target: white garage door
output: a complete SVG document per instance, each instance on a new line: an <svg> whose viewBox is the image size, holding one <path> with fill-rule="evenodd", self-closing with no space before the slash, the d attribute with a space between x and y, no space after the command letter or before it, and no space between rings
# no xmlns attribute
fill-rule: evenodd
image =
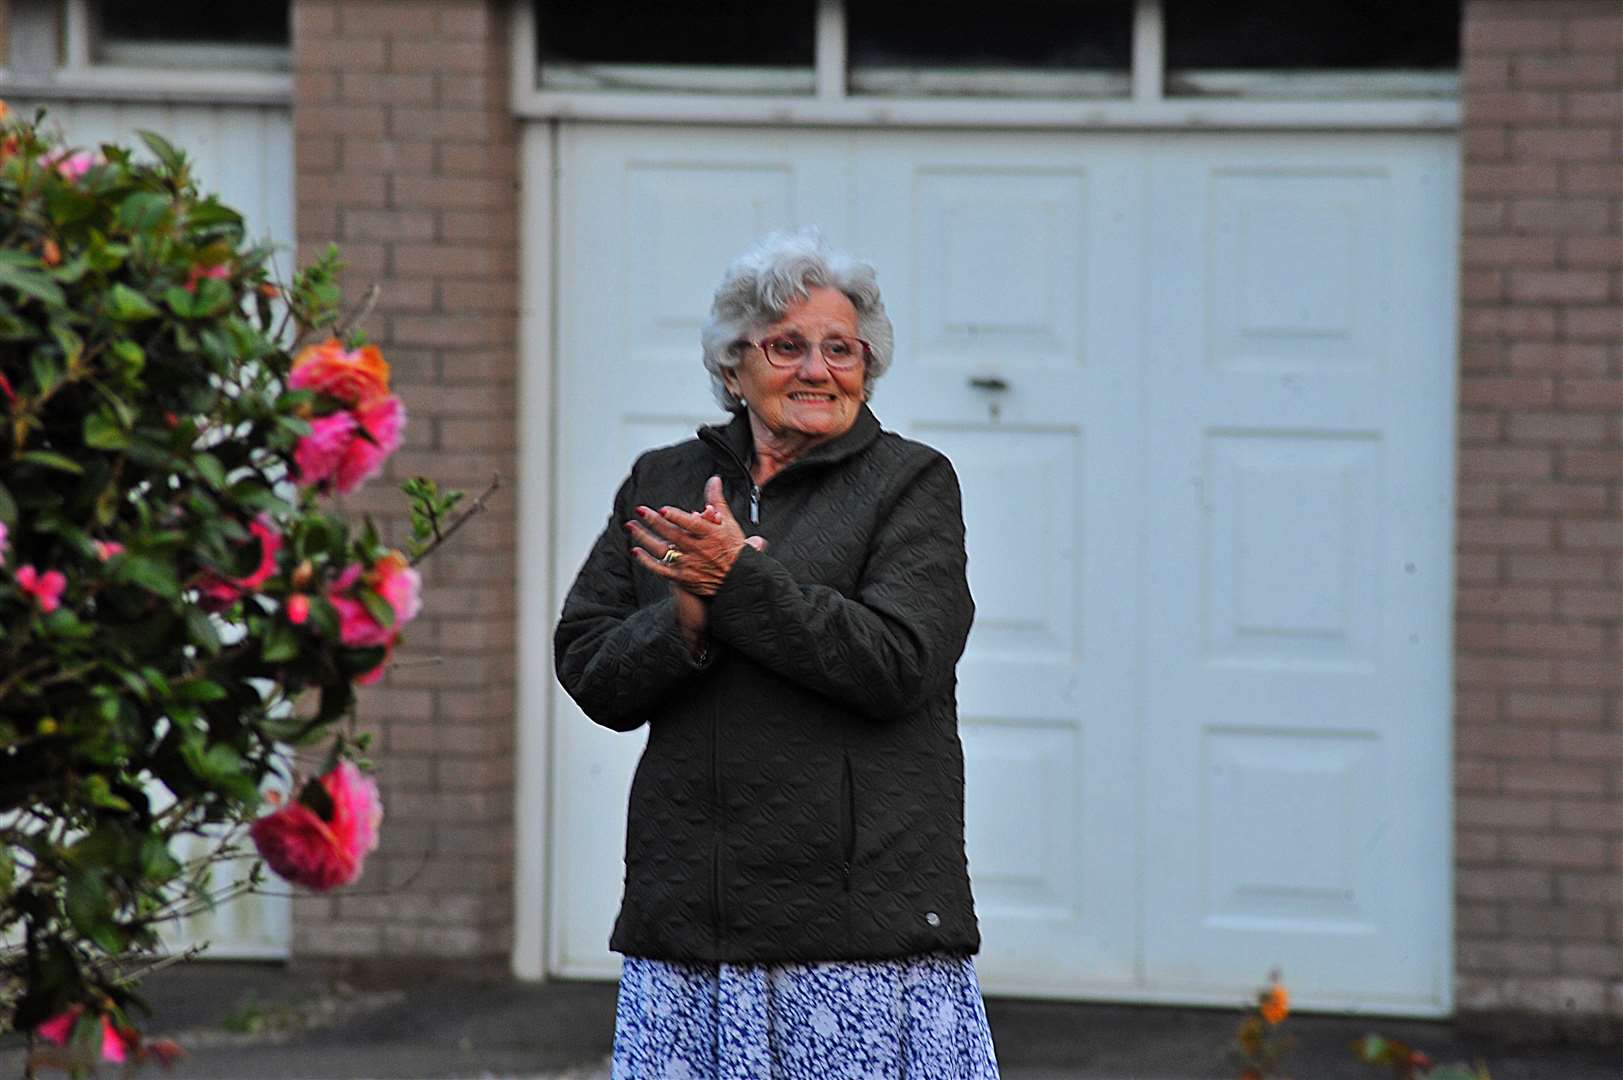
<svg viewBox="0 0 1623 1080"><path fill-rule="evenodd" d="M724 263L767 229L808 224L878 265L899 348L873 404L883 423L947 451L963 480L977 621L959 674L971 869L986 947L978 963L987 992L1233 1004L1278 964L1302 1005L1434 1014L1449 1009L1449 596L1455 168L1451 137L1352 134L1099 135L683 129L565 124L557 154L555 604L604 519L612 493L636 453L718 418L698 358L697 331ZM551 970L567 975L613 975L606 940L619 896L625 794L642 739L597 729L555 692L549 948Z"/></svg>

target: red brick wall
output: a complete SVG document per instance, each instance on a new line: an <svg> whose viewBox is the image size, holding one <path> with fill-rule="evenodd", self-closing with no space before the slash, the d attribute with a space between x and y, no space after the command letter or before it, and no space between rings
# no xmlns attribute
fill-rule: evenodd
<svg viewBox="0 0 1623 1080"><path fill-rule="evenodd" d="M1456 755L1457 989L1461 1014L1538 1014L1544 1027L1623 1032L1623 763L1623 72L1623 11L1614 0L1466 0L1462 66L1464 121L1461 360L1459 436Z"/></svg>
<svg viewBox="0 0 1623 1080"><path fill-rule="evenodd" d="M304 898L295 903L294 953L298 956L506 956L512 928L515 432L517 305L517 127L509 109L504 5L497 0L294 0L296 222L302 261L337 241L348 262L345 291L357 300L375 282L382 296L362 327L383 349L410 417L403 446L382 478L346 501L346 510L371 512L397 542L407 536L398 481L419 473L477 494L498 471L506 484L484 514L424 565L424 613L409 629L396 666L380 686L363 693L359 716L378 736L377 760L386 812L382 843L360 884L331 898Z"/></svg>

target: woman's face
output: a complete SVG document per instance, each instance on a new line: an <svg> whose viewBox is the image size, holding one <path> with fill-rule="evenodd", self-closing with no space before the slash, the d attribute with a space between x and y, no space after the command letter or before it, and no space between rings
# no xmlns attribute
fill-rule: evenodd
<svg viewBox="0 0 1623 1080"><path fill-rule="evenodd" d="M864 399L864 360L844 369L830 369L817 347L809 348L797 367L778 367L768 362L759 347L750 347L739 366L723 374L728 391L745 401L754 421L779 440L797 441L808 438L819 441L841 435L853 425ZM811 288L807 297L788 308L783 319L762 330L753 340L761 341L780 336L793 336L814 344L832 336L858 336L858 315L851 301L836 288Z"/></svg>

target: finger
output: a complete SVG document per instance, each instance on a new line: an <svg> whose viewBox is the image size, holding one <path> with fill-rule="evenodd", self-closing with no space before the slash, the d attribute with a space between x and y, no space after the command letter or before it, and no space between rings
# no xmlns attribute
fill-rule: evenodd
<svg viewBox="0 0 1623 1080"><path fill-rule="evenodd" d="M633 543L641 548L649 551L656 559L662 557L668 549L674 545L654 535L636 522L625 522L625 528Z"/></svg>
<svg viewBox="0 0 1623 1080"><path fill-rule="evenodd" d="M719 524L722 520L721 512L714 503L707 503L700 516L706 520L714 524Z"/></svg>
<svg viewBox="0 0 1623 1080"><path fill-rule="evenodd" d="M757 535L748 537L744 541L746 545L751 547L759 552L765 550L768 542L764 537Z"/></svg>
<svg viewBox="0 0 1623 1080"><path fill-rule="evenodd" d="M689 531L664 518L661 514L645 506L638 506L635 511L640 522L647 529L668 543L677 544L690 537Z"/></svg>
<svg viewBox="0 0 1623 1080"><path fill-rule="evenodd" d="M696 514L666 505L659 510L660 517L676 525L684 531L694 535L701 535L709 533L712 525L718 523L700 514Z"/></svg>
<svg viewBox="0 0 1623 1080"><path fill-rule="evenodd" d="M726 500L724 489L719 475L713 475L707 480L705 488L705 496L707 503L715 507L721 517L717 519L719 523L734 520Z"/></svg>
<svg viewBox="0 0 1623 1080"><path fill-rule="evenodd" d="M634 559L644 568L667 580L676 581L678 572L674 564L666 564L655 558L646 550L640 547L634 547L632 551Z"/></svg>

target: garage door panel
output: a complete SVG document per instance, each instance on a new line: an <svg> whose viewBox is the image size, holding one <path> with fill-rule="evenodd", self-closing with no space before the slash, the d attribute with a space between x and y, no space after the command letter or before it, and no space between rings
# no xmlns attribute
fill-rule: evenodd
<svg viewBox="0 0 1623 1080"><path fill-rule="evenodd" d="M1337 170L1215 168L1207 176L1211 237L1208 249L1209 316L1208 362L1219 371L1266 371L1309 379L1317 373L1374 371L1385 356L1385 312L1389 310L1387 182L1383 173L1354 165Z"/></svg>
<svg viewBox="0 0 1623 1080"><path fill-rule="evenodd" d="M629 225L615 263L627 270L628 295L635 297L623 327L627 349L637 361L666 361L690 375L694 349L718 274L695 273L697 266L721 267L764 233L794 219L795 169L791 162L747 165L691 159L625 162Z"/></svg>
<svg viewBox="0 0 1623 1080"><path fill-rule="evenodd" d="M1082 438L1078 431L989 425L941 426L921 423L914 431L954 461L962 493L969 560L969 584L976 603L976 616L965 657L1010 655L1032 664L1048 661L1068 669L1079 645L1077 627L1087 602L1078 585L1079 520L1087 511L1070 500L1059 502L1050 497L1054 491L1077 492ZM1023 557L1010 559L1005 549L1011 522L1018 522L1024 544Z"/></svg>
<svg viewBox="0 0 1623 1080"><path fill-rule="evenodd" d="M918 218L914 275L918 307L915 350L926 367L947 359L963 362L992 361L1009 368L1073 366L1082 359L1082 265L1086 247L1083 225L1087 185L1083 172L1056 173L1045 169L989 169L961 166L920 168L912 178Z"/></svg>
<svg viewBox="0 0 1623 1080"><path fill-rule="evenodd" d="M1226 431L1206 432L1201 581L1203 662L1231 667L1261 667L1271 675L1286 667L1329 667L1373 670L1379 635L1378 544L1380 520L1380 442L1372 433Z"/></svg>

